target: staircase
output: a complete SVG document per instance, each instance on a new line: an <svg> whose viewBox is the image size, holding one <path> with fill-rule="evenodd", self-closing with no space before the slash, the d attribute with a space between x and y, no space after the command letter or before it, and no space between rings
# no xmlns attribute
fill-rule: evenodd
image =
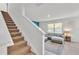
<svg viewBox="0 0 79 59"><path fill-rule="evenodd" d="M6 24L11 36L14 43L14 45L7 48L9 49L7 49L8 53L6 54L11 55L32 55L33 53L31 50L31 48L28 44L27 46L27 41L24 41L24 38L20 32L16 25L13 21L12 19L7 12L1 11L4 19L6 23Z"/></svg>

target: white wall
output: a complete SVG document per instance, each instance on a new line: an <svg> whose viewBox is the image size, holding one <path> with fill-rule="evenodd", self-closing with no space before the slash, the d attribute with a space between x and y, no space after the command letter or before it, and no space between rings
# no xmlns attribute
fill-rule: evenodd
<svg viewBox="0 0 79 59"><path fill-rule="evenodd" d="M23 9L22 4L9 4L9 14L12 16L13 20L16 24L22 33L22 34L27 42L29 42L29 43L31 46L34 53L38 54L42 54L42 43L43 45L42 40L43 40L42 33L34 27L31 23L26 20L28 19L25 19L22 15L22 7Z"/></svg>
<svg viewBox="0 0 79 59"><path fill-rule="evenodd" d="M79 33L79 16L75 16L77 17L73 17L60 19L55 20L46 22L40 22L40 27L47 33L48 28L47 30L47 24L50 23L56 23L54 22L58 23L57 22L63 23L63 28L71 28L72 40L72 41L79 42L79 35L78 37Z"/></svg>
<svg viewBox="0 0 79 59"><path fill-rule="evenodd" d="M7 11L7 3L0 3L0 11L3 10L3 11Z"/></svg>

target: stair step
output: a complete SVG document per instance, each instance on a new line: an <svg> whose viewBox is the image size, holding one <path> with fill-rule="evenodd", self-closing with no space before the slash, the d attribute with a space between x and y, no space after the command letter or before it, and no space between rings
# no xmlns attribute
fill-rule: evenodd
<svg viewBox="0 0 79 59"><path fill-rule="evenodd" d="M8 26L9 29L17 29L17 26Z"/></svg>
<svg viewBox="0 0 79 59"><path fill-rule="evenodd" d="M9 51L19 50L20 49L27 46L27 42L23 40L24 41L20 41L16 43L12 46L8 47L9 49Z"/></svg>
<svg viewBox="0 0 79 59"><path fill-rule="evenodd" d="M11 23L6 23L8 27L9 26L17 26L13 23L14 24Z"/></svg>
<svg viewBox="0 0 79 59"><path fill-rule="evenodd" d="M12 21L6 21L6 23L15 23Z"/></svg>
<svg viewBox="0 0 79 59"><path fill-rule="evenodd" d="M10 21L14 21L10 19L7 20L5 20L6 22Z"/></svg>
<svg viewBox="0 0 79 59"><path fill-rule="evenodd" d="M15 23L13 22L6 22L8 25L8 23L13 24Z"/></svg>
<svg viewBox="0 0 79 59"><path fill-rule="evenodd" d="M24 37L20 36L16 36L18 37L13 37L14 44L15 43L16 43L20 41L23 41L24 39Z"/></svg>
<svg viewBox="0 0 79 59"><path fill-rule="evenodd" d="M9 29L10 32L19 32L19 29Z"/></svg>
<svg viewBox="0 0 79 59"><path fill-rule="evenodd" d="M20 49L17 49L9 53L11 55L28 55L29 52L30 54L31 47L27 45L26 47L22 47L22 49L20 46Z"/></svg>
<svg viewBox="0 0 79 59"><path fill-rule="evenodd" d="M21 33L19 32L12 32L11 35L12 37L21 36Z"/></svg>
<svg viewBox="0 0 79 59"><path fill-rule="evenodd" d="M9 19L5 21L13 21L13 20L9 18Z"/></svg>

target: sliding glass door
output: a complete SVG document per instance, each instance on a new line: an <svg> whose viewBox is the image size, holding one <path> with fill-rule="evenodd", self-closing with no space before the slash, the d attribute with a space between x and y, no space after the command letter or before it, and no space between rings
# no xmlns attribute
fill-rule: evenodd
<svg viewBox="0 0 79 59"><path fill-rule="evenodd" d="M57 33L62 34L63 32L63 28L62 23L50 23L52 24L48 24L48 33Z"/></svg>

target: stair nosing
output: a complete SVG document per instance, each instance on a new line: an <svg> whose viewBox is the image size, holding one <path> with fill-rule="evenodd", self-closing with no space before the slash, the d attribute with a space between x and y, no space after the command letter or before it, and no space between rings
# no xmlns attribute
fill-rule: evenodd
<svg viewBox="0 0 79 59"><path fill-rule="evenodd" d="M16 39L25 38L22 36L18 36L16 37L12 37L12 39Z"/></svg>
<svg viewBox="0 0 79 59"><path fill-rule="evenodd" d="M25 40L17 42L12 46L17 46L23 44L23 43L27 43L27 41L23 41Z"/></svg>

